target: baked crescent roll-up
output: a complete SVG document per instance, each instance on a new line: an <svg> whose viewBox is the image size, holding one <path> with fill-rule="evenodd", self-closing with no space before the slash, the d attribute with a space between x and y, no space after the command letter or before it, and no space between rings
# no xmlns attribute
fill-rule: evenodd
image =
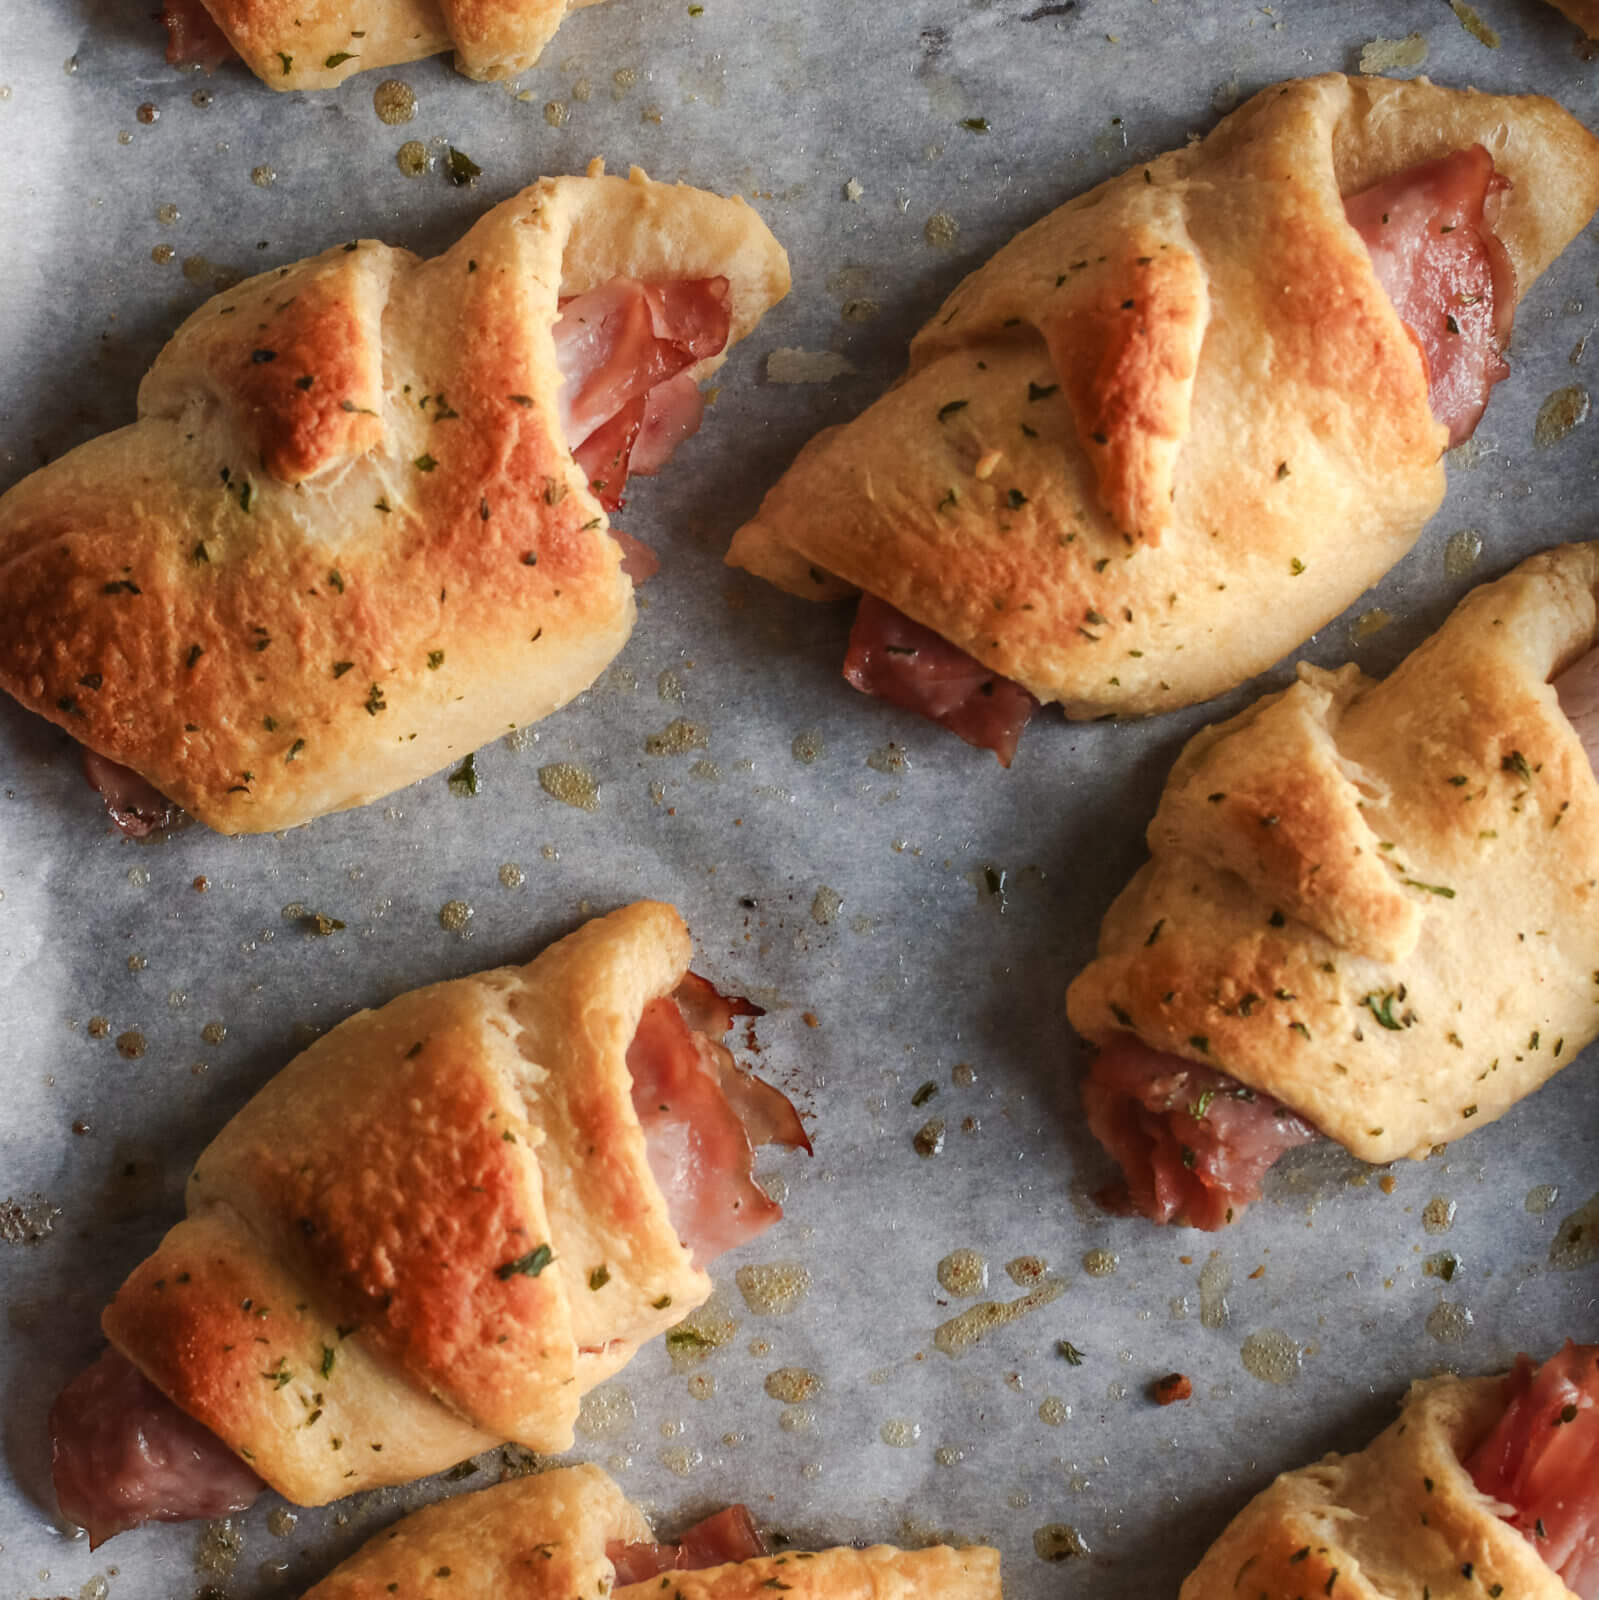
<svg viewBox="0 0 1599 1600"><path fill-rule="evenodd" d="M1269 87L1221 122L1207 138L1100 185L1031 226L957 287L912 344L907 375L863 415L812 440L735 538L727 559L804 598L861 597L844 674L857 687L929 716L1007 761L1037 702L1058 701L1070 718L1157 712L1205 699L1267 667L1335 615L1403 555L1444 496L1443 450L1469 436L1500 377L1515 304L1599 205L1599 142L1554 102L1336 74Z"/></svg>
<svg viewBox="0 0 1599 1600"><path fill-rule="evenodd" d="M308 5L305 0L165 0L159 17L167 32L167 59L171 64L213 67L238 57L267 86L281 91L331 88L356 73L405 63L453 50L457 71L477 80L509 78L532 67L568 12L598 0L325 0Z"/></svg>
<svg viewBox="0 0 1599 1600"><path fill-rule="evenodd" d="M1599 36L1599 0L1551 0L1552 4L1569 19L1580 27L1590 36Z"/></svg>
<svg viewBox="0 0 1599 1600"><path fill-rule="evenodd" d="M1414 1384L1397 1421L1357 1455L1329 1455L1315 1465L1284 1474L1239 1513L1180 1589L1180 1600L1260 1600L1323 1595L1346 1600L1599 1600L1599 1346L1568 1345L1536 1371L1523 1354L1510 1374L1468 1381L1448 1375Z"/></svg>
<svg viewBox="0 0 1599 1600"><path fill-rule="evenodd" d="M1097 958L1072 983L1066 1001L1073 1026L1098 1048L1083 1090L1089 1125L1121 1163L1135 1210L1212 1229L1236 1216L1281 1150L1321 1132L1367 1162L1418 1157L1495 1119L1575 1057L1599 1030L1599 786L1592 763L1599 746L1599 543L1555 547L1469 594L1439 630L1379 684L1349 664L1333 672L1302 664L1293 686L1194 736L1178 758L1147 834L1151 858L1116 899L1101 928Z"/></svg>
<svg viewBox="0 0 1599 1600"><path fill-rule="evenodd" d="M446 254L429 261L375 242L352 242L248 280L208 301L184 323L141 383L138 422L77 448L0 496L0 685L103 759L93 774L130 828L148 827L169 799L221 832L275 831L394 791L512 728L546 715L589 685L626 640L636 612L623 549L606 524L629 471L654 471L700 421L700 381L789 286L785 254L750 207L687 187L600 176L543 180L491 210Z"/></svg>
<svg viewBox="0 0 1599 1600"><path fill-rule="evenodd" d="M427 1507L380 1534L305 1595L304 1600L373 1600L436 1593L439 1579L448 1577L448 1594L458 1600L497 1600L513 1594L526 1600L569 1600L610 1594L624 1600L650 1600L666 1591L685 1600L761 1600L769 1590L787 1591L794 1600L1001 1600L998 1551L992 1548L936 1546L910 1551L885 1546L768 1553L747 1508L732 1506L688 1529L675 1544L656 1543L643 1515L600 1468L587 1464L519 1479Z"/></svg>
<svg viewBox="0 0 1599 1600"><path fill-rule="evenodd" d="M101 1319L112 1349L65 1388L51 1413L56 1491L64 1515L88 1528L95 1542L146 1520L213 1516L249 1503L264 1482L302 1505L427 1475L491 1444L512 1440L543 1453L569 1448L581 1396L710 1295L706 1264L782 1215L751 1178L754 1144L809 1146L794 1109L778 1091L738 1070L717 1038L753 1006L724 998L689 971L690 935L672 907L644 901L590 922L528 963L410 992L341 1023L283 1070L237 1114L201 1156L187 1184L186 1216L123 1285Z"/></svg>

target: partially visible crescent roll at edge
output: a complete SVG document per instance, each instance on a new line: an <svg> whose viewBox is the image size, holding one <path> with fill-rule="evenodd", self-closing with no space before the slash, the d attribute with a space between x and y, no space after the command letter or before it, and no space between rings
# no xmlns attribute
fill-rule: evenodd
<svg viewBox="0 0 1599 1600"><path fill-rule="evenodd" d="M1504 1410L1500 1377L1466 1380L1447 1376L1415 1383L1397 1420L1358 1454L1327 1456L1317 1464L1283 1474L1241 1511L1182 1585L1178 1600L1253 1600L1330 1595L1335 1600L1484 1600L1571 1600L1571 1593L1531 1543L1497 1513L1495 1502L1478 1490L1463 1462Z"/></svg>
<svg viewBox="0 0 1599 1600"><path fill-rule="evenodd" d="M1344 200L1407 169L1480 143L1509 182L1494 226L1524 294L1599 205L1599 142L1553 101L1334 74L1266 88L1200 140L1092 189L1027 229L956 288L913 342L906 377L857 419L813 438L733 541L728 560L803 598L869 592L1071 717L1158 712L1210 697L1270 665L1352 601L1405 553L1444 496L1446 429L1433 418L1425 359L1380 282Z"/></svg>
<svg viewBox="0 0 1599 1600"><path fill-rule="evenodd" d="M609 1593L616 1600L653 1600L664 1592L688 1600L762 1600L775 1589L795 1600L1001 1600L998 1552L990 1547L936 1547L907 1551L888 1546L791 1551L695 1570L669 1570L646 1581L612 1587L614 1571L607 1544L646 1544L653 1538L648 1524L611 1479L596 1466L579 1466L517 1480L430 1506L379 1535L305 1595L304 1600L373 1600L438 1593L440 1569L447 1569L451 1600L597 1600Z"/></svg>
<svg viewBox="0 0 1599 1600"><path fill-rule="evenodd" d="M785 253L745 203L649 180L636 168L629 177L547 178L492 209L448 252L430 261L372 241L350 243L227 289L189 317L142 381L137 423L90 441L28 477L0 498L0 687L221 832L276 831L386 794L559 707L588 686L626 641L636 612L620 549L565 437L554 328L560 301L617 278L662 282L726 279L730 346L788 289ZM698 380L721 364L720 354L687 369Z"/></svg>
<svg viewBox="0 0 1599 1600"><path fill-rule="evenodd" d="M1599 780L1551 682L1599 641L1599 543L1551 548L1467 595L1441 628L1380 683L1350 665L1331 672L1303 664L1293 686L1194 736L1177 761L1147 835L1151 856L1108 910L1096 957L1068 989L1072 1026L1099 1045L1129 1032L1153 1049L1227 1074L1279 1101L1367 1162L1418 1157L1495 1119L1571 1061L1599 1031Z"/></svg>
<svg viewBox="0 0 1599 1600"><path fill-rule="evenodd" d="M682 1242L648 1164L626 1058L646 1002L673 992L689 966L690 935L671 906L644 901L588 923L529 962L411 991L341 1023L272 1078L202 1153L187 1184L187 1215L123 1284L101 1320L111 1343L286 1498L305 1505L423 1476L506 1439L545 1453L570 1447L581 1396L709 1296L711 1281Z"/></svg>
<svg viewBox="0 0 1599 1600"><path fill-rule="evenodd" d="M533 66L569 11L593 4L597 0L318 0L204 0L204 8L234 51L266 86L281 91L332 88L353 74L405 63L453 50L457 70L476 80L503 80Z"/></svg>

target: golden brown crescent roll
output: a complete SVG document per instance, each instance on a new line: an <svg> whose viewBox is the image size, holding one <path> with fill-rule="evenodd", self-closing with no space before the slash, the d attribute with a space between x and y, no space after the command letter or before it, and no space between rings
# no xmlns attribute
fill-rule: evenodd
<svg viewBox="0 0 1599 1600"><path fill-rule="evenodd" d="M728 560L802 597L826 599L864 590L1070 717L1157 712L1207 698L1267 667L1342 609L1405 553L1444 495L1445 400L1429 390L1429 357L1462 333L1479 294L1431 308L1419 332L1400 318L1367 246L1389 220L1386 211L1360 232L1345 203L1388 182L1475 152L1488 181L1483 246L1506 314L1599 205L1599 141L1552 101L1332 74L1264 89L1199 141L1096 187L1031 226L957 287L913 342L906 377L861 416L812 440L733 541ZM1498 361L1491 328L1482 328L1481 360Z"/></svg>
<svg viewBox="0 0 1599 1600"><path fill-rule="evenodd" d="M534 64L568 12L598 0L166 0L160 17L169 32L168 61L216 65L235 54L269 87L281 90L332 88L351 74L401 64L453 49L457 70L474 79L493 80L514 76Z"/></svg>
<svg viewBox="0 0 1599 1600"><path fill-rule="evenodd" d="M1441 628L1380 683L1349 664L1333 672L1301 664L1295 684L1193 737L1177 761L1147 834L1151 858L1113 903L1101 928L1097 958L1072 982L1066 1001L1073 1026L1101 1048L1085 1091L1095 1130L1131 1168L1122 1142L1166 1139L1148 1118L1167 1118L1193 1182L1207 1182L1207 1152L1240 1110L1231 1096L1270 1098L1368 1162L1418 1157L1495 1119L1575 1057L1599 1029L1599 786L1588 754L1599 742L1581 686L1593 682L1599 543L1551 548L1467 596Z"/></svg>
<svg viewBox="0 0 1599 1600"><path fill-rule="evenodd" d="M1446 1375L1414 1384L1396 1421L1359 1454L1327 1456L1317 1464L1281 1475L1241 1511L1183 1584L1179 1600L1278 1600L1325 1595L1342 1600L1569 1600L1599 1592L1592 1550L1595 1482L1586 1459L1594 1440L1591 1413L1599 1388L1593 1369L1594 1347L1567 1346L1534 1377L1525 1356L1511 1375L1468 1380ZM1495 1471L1508 1448L1519 1466L1542 1460L1537 1488Z"/></svg>
<svg viewBox="0 0 1599 1600"><path fill-rule="evenodd" d="M529 962L414 991L344 1021L272 1078L202 1153L187 1184L187 1215L125 1282L102 1318L114 1371L97 1379L98 1363L66 1389L51 1418L61 1507L99 1538L148 1518L197 1515L190 1499L173 1503L161 1485L120 1481L125 1419L161 1412L146 1438L176 1432L200 1451L201 1484L241 1461L287 1498L306 1505L432 1473L487 1445L511 1439L541 1452L569 1448L581 1397L710 1294L703 1262L781 1215L750 1179L751 1146L783 1135L754 1127L742 1096L782 1097L733 1069L730 1056L685 1021L689 981L690 935L671 906L644 901L588 923ZM732 1020L725 1001L714 1033ZM215 1438L189 1440L195 1423Z"/></svg>
<svg viewBox="0 0 1599 1600"><path fill-rule="evenodd" d="M795 1600L1000 1600L999 1553L990 1547L934 1547L911 1551L882 1546L738 1557L747 1540L719 1560L715 1540L697 1540L691 1559L718 1563L691 1570L672 1564L680 1553L669 1546L654 1546L648 1523L605 1473L591 1465L546 1472L432 1505L377 1536L306 1595L304 1600L370 1600L435 1593L441 1576L448 1576L448 1594L463 1600L498 1600L511 1594L530 1600L591 1600L608 1592L625 1600L650 1600L665 1589L688 1600L757 1600L773 1589L789 1592ZM656 1555L658 1576L628 1583L627 1572L645 1551ZM720 1519L712 1519L683 1539L688 1552L691 1538Z"/></svg>
<svg viewBox="0 0 1599 1600"><path fill-rule="evenodd" d="M706 290L734 343L788 287L785 254L743 202L649 180L636 168L630 176L545 179L491 210L446 254L429 261L372 241L351 243L251 279L207 302L185 322L141 384L138 422L77 448L0 497L0 687L221 832L273 831L378 797L563 704L589 684L625 641L635 615L631 585L601 504L567 442L571 407L553 335L563 300L618 283ZM720 363L720 353L692 363L673 383L689 387Z"/></svg>
<svg viewBox="0 0 1599 1600"><path fill-rule="evenodd" d="M1551 0L1552 5L1591 36L1599 35L1599 0Z"/></svg>

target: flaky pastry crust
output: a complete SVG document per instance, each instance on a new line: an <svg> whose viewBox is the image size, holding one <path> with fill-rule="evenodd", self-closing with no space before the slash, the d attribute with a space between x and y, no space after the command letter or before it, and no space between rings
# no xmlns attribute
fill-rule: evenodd
<svg viewBox="0 0 1599 1600"><path fill-rule="evenodd" d="M1147 835L1151 856L1106 913L1096 958L1069 987L1071 1023L1093 1042L1129 1030L1154 1047L1221 1070L1277 1098L1365 1161L1417 1157L1498 1117L1577 1055L1599 1028L1599 783L1549 681L1596 643L1599 543L1549 549L1467 596L1442 627L1380 684L1349 664L1332 673L1303 664L1293 686L1194 736L1177 761Z"/></svg>
<svg viewBox="0 0 1599 1600"><path fill-rule="evenodd" d="M453 49L457 70L476 80L498 80L516 75L534 64L568 12L594 3L598 0L203 0L205 7L246 65L269 87L279 90L329 89L355 73L393 66Z"/></svg>
<svg viewBox="0 0 1599 1600"><path fill-rule="evenodd" d="M1085 193L1025 231L958 287L913 342L907 376L862 416L811 441L734 540L728 559L804 598L869 590L1072 717L1162 711L1213 695L1271 664L1348 604L1404 553L1443 497L1445 429L1433 419L1423 358L1381 286L1342 200L1414 165L1481 141L1512 183L1496 225L1524 293L1599 205L1599 141L1550 100L1444 89L1425 82L1326 76L1270 87L1228 117L1206 138Z"/></svg>
<svg viewBox="0 0 1599 1600"><path fill-rule="evenodd" d="M1580 27L1590 36L1599 36L1599 0L1549 0L1565 16Z"/></svg>
<svg viewBox="0 0 1599 1600"><path fill-rule="evenodd" d="M277 830L381 796L558 707L589 685L626 640L636 611L604 513L563 440L553 334L558 301L620 275L650 280L729 278L733 344L789 286L785 254L750 207L687 187L596 173L542 181L489 211L448 253L429 261L375 242L355 242L249 280L207 302L184 323L141 384L138 422L73 450L0 497L0 686L95 750L136 770L203 822L225 833ZM720 356L690 370L703 379Z"/></svg>
<svg viewBox="0 0 1599 1600"><path fill-rule="evenodd" d="M1183 1584L1178 1600L1255 1600L1327 1594L1345 1600L1478 1600L1491 1594L1527 1600L1572 1600L1569 1590L1528 1541L1497 1514L1495 1501L1479 1492L1462 1463L1503 1410L1499 1377L1466 1380L1446 1376L1414 1384L1396 1421L1361 1452L1347 1456L1331 1454L1315 1465L1283 1474L1239 1513Z"/></svg>
<svg viewBox="0 0 1599 1600"><path fill-rule="evenodd" d="M428 1507L376 1537L307 1594L303 1600L388 1600L388 1596L430 1593L442 1567L448 1569L450 1595L459 1600L599 1600L609 1592L618 1600L653 1600L664 1591L660 1577L611 1590L614 1570L605 1553L607 1541L647 1542L653 1537L643 1517L602 1470L589 1464L519 1479ZM913 1551L879 1546L785 1553L696 1571L669 1573L667 1590L690 1600L762 1600L773 1588L790 1592L792 1600L1000 1600L999 1553L989 1547L934 1547Z"/></svg>
<svg viewBox="0 0 1599 1600"><path fill-rule="evenodd" d="M101 1320L111 1342L290 1501L315 1505L364 1488L416 1479L506 1439L546 1452L569 1448L581 1396L710 1295L710 1281L680 1242L648 1164L625 1058L646 1002L672 992L689 966L691 940L673 907L644 901L586 924L530 962L416 990L347 1019L288 1065L232 1119L200 1157L186 1187L186 1217L122 1286Z"/></svg>

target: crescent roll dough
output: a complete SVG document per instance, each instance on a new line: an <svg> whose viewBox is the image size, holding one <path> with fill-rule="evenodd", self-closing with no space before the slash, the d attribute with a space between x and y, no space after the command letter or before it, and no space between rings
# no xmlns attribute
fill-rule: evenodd
<svg viewBox="0 0 1599 1600"><path fill-rule="evenodd" d="M799 596L826 599L865 589L1073 718L1161 711L1209 697L1270 665L1347 605L1407 550L1444 495L1444 429L1431 414L1426 366L1344 211L1344 199L1414 166L1481 142L1509 182L1495 228L1524 292L1589 218L1599 200L1599 142L1550 100L1450 90L1425 82L1326 76L1272 86L1226 118L1208 137L1085 193L1029 228L958 286L913 343L906 377L858 419L814 438L735 538L727 559Z"/></svg>
<svg viewBox="0 0 1599 1600"><path fill-rule="evenodd" d="M1440 630L1379 684L1349 664L1331 673L1303 664L1293 686L1194 736L1177 761L1147 835L1151 856L1107 912L1096 958L1071 985L1066 1001L1073 1026L1097 1043L1129 1030L1155 1049L1220 1070L1281 1101L1359 1157L1370 1162L1417 1157L1496 1118L1576 1056L1599 1028L1599 781L1550 681L1596 643L1599 543L1549 549L1467 596Z"/></svg>
<svg viewBox="0 0 1599 1600"><path fill-rule="evenodd" d="M619 276L649 281L727 278L733 343L788 289L787 258L752 209L688 187L652 183L636 168L628 178L545 179L488 212L451 250L429 262L377 242L354 242L248 280L207 302L184 323L141 383L138 422L81 446L0 496L0 687L223 832L273 831L392 792L512 728L546 715L586 687L626 641L636 611L619 549L563 435L553 329L559 301ZM718 356L689 369L699 379L721 363Z"/></svg>
<svg viewBox="0 0 1599 1600"><path fill-rule="evenodd" d="M237 1114L199 1158L187 1185L187 1216L128 1279L102 1317L106 1336L183 1410L210 1429L288 1499L307 1505L432 1473L492 1444L512 1439L542 1453L570 1448L581 1396L710 1295L711 1281L680 1241L647 1160L625 1057L646 1003L675 989L690 961L689 933L672 907L645 901L588 923L528 963L416 990L341 1023L283 1070Z"/></svg>
<svg viewBox="0 0 1599 1600"><path fill-rule="evenodd" d="M269 87L280 91L331 88L357 72L398 65L453 49L457 71L480 81L512 77L533 65L569 11L593 4L598 0L203 0L205 10L249 69Z"/></svg>
<svg viewBox="0 0 1599 1600"><path fill-rule="evenodd" d="M1591 36L1599 35L1599 0L1551 0L1552 5Z"/></svg>
<svg viewBox="0 0 1599 1600"><path fill-rule="evenodd" d="M1565 1584L1517 1529L1498 1515L1493 1500L1479 1491L1462 1462L1504 1409L1500 1379L1442 1377L1414 1384L1396 1421L1361 1452L1347 1456L1331 1454L1315 1465L1283 1474L1239 1513L1184 1583L1178 1600L1255 1600L1327 1595L1342 1600L1476 1600L1502 1595L1508 1600L1573 1600Z"/></svg>
<svg viewBox="0 0 1599 1600"><path fill-rule="evenodd" d="M592 1600L609 1592L622 1600L652 1600L666 1588L688 1600L762 1600L773 1589L791 1592L791 1600L1000 1600L999 1552L989 1547L933 1547L908 1552L887 1546L784 1553L693 1571L679 1571L612 1589L614 1572L606 1544L651 1541L650 1526L609 1477L597 1467L586 1465L519 1479L427 1507L376 1537L307 1594L303 1600L371 1600L436 1593L441 1569L448 1569L448 1594L458 1600Z"/></svg>

